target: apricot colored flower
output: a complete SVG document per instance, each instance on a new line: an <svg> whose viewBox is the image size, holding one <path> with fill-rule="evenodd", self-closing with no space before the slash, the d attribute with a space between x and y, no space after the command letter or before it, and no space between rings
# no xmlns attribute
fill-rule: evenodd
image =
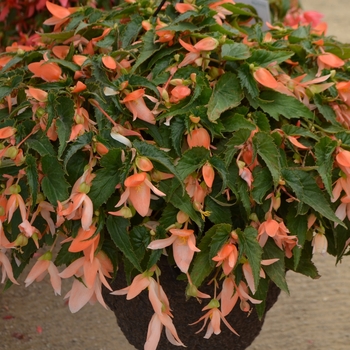
<svg viewBox="0 0 350 350"><path fill-rule="evenodd" d="M339 95L343 102L350 106L350 82L338 82L336 85Z"/></svg>
<svg viewBox="0 0 350 350"><path fill-rule="evenodd" d="M180 339L178 335L174 325L171 319L172 315L170 309L169 301L162 287L151 277L149 288L149 299L155 312L151 319L148 327L147 338L144 346L144 350L156 350L157 346L159 342L161 333L164 325L166 328L166 336L170 343L176 346L185 346Z"/></svg>
<svg viewBox="0 0 350 350"><path fill-rule="evenodd" d="M182 85L176 85L171 91L170 103L177 103L184 99L191 94L191 90L189 87Z"/></svg>
<svg viewBox="0 0 350 350"><path fill-rule="evenodd" d="M15 279L13 275L12 267L10 262L7 256L6 255L6 249L0 247L0 262L2 278L1 279L1 283L4 283L7 276L11 282L15 284L19 285L19 284Z"/></svg>
<svg viewBox="0 0 350 350"><path fill-rule="evenodd" d="M150 181L147 176L147 173L141 172L142 173L137 173L130 176L124 181L124 185L126 188L125 192L121 196L120 201L116 205L117 208L128 200L131 202L137 212L143 217L147 215L150 209L151 189L157 196L165 196L166 194L157 189Z"/></svg>
<svg viewBox="0 0 350 350"><path fill-rule="evenodd" d="M148 246L149 249L161 249L171 245L173 246L173 250L174 258L176 264L183 273L187 273L195 252L201 251L196 247L196 239L193 230L187 229L169 229L170 233L173 235L168 238L156 240L150 243Z"/></svg>
<svg viewBox="0 0 350 350"><path fill-rule="evenodd" d="M313 249L312 254L322 254L322 255L326 254L328 246L328 242L326 237L323 233L319 233L315 232L313 237L312 242Z"/></svg>
<svg viewBox="0 0 350 350"><path fill-rule="evenodd" d="M208 149L210 148L210 143L211 141L210 136L207 130L203 128L198 128L193 130L188 134L187 138L187 142L190 148L197 147L204 147Z"/></svg>
<svg viewBox="0 0 350 350"><path fill-rule="evenodd" d="M62 278L69 278L74 275L77 277L82 279L83 283L76 278L73 282L72 289L66 294L65 299L69 298L68 306L71 312L74 313L80 310L87 302L94 303L97 301L107 309L107 307L103 299L101 291L101 283L103 283L105 287L112 291L110 286L106 279L111 277L110 273L114 270L111 262L107 256L103 251L99 251L96 255L91 258L91 254L89 254L76 260L72 263L63 271L58 275Z"/></svg>
<svg viewBox="0 0 350 350"><path fill-rule="evenodd" d="M188 51L190 51L188 52L183 60L178 66L180 68L193 63L195 62L201 64L201 61L197 61L201 56L202 52L209 52L213 50L217 47L219 43L216 39L209 37L202 39L199 41L194 45L185 42L181 39L179 39L180 44Z"/></svg>
<svg viewBox="0 0 350 350"><path fill-rule="evenodd" d="M16 128L9 126L7 126L0 129L0 139L6 139L14 135L15 135L16 131L17 131Z"/></svg>
<svg viewBox="0 0 350 350"><path fill-rule="evenodd" d="M39 282L44 279L48 272L50 276L50 281L56 295L61 295L61 279L59 276L59 272L55 264L51 260L52 256L52 252L47 252L39 258L30 271L27 277L24 282L26 287L27 287L35 281Z"/></svg>
<svg viewBox="0 0 350 350"><path fill-rule="evenodd" d="M62 73L61 69L58 65L58 64L54 62L50 62L43 60L39 61L41 62L36 62L28 64L28 69L33 73L35 77L39 77L45 81L48 82L54 82L59 81Z"/></svg>
<svg viewBox="0 0 350 350"><path fill-rule="evenodd" d="M230 329L230 331L237 335L239 335L231 326L227 321L222 313L219 309L220 305L219 301L216 299L212 299L209 304L202 309L202 311L208 310L206 314L201 317L195 322L189 325L197 324L204 319L204 323L201 329L196 332L196 334L202 331L205 327L209 320L207 331L203 338L209 339L213 333L217 335L221 333L220 325L221 321Z"/></svg>
<svg viewBox="0 0 350 350"><path fill-rule="evenodd" d="M215 172L213 166L208 162L202 166L202 175L206 185L210 188L212 187L215 177Z"/></svg>
<svg viewBox="0 0 350 350"><path fill-rule="evenodd" d="M212 260L217 262L217 267L221 265L222 265L223 270L226 275L229 275L232 271L237 262L238 256L238 251L236 245L231 243L227 243L222 246L222 247L217 254L217 255L212 258Z"/></svg>
<svg viewBox="0 0 350 350"><path fill-rule="evenodd" d="M145 94L145 89L138 89L128 94L121 102L121 103L125 103L125 105L133 115L133 120L140 119L145 121L151 124L155 124L156 122L154 115L146 105L143 96L147 96Z"/></svg>
<svg viewBox="0 0 350 350"><path fill-rule="evenodd" d="M316 78L320 76L323 69L339 68L343 66L345 62L337 56L331 53L327 52L325 52L318 56L317 59L318 71L316 75Z"/></svg>

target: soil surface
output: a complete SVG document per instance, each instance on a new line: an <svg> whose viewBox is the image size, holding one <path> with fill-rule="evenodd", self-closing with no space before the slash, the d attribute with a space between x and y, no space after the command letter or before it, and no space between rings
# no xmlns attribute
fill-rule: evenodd
<svg viewBox="0 0 350 350"><path fill-rule="evenodd" d="M345 350L350 348L349 317L348 310L350 306L350 274L349 261L346 259L335 268L335 259L328 255L315 257L315 262L322 278L315 280L293 273L286 275L291 295L281 293L278 302L268 313L261 333L248 350ZM76 314L71 314L62 297L55 297L48 279L25 288L22 277L21 286L14 286L5 292L0 292L0 349L23 350L51 349L58 350L66 349L77 350L133 350L117 326L114 314L98 304L86 306ZM350 11L348 0L306 0L302 1L306 10L316 10L322 13L329 26L328 34L335 35L342 42L350 41L349 19ZM62 293L63 297L70 288L70 283L66 281ZM234 350L234 346L222 350Z"/></svg>

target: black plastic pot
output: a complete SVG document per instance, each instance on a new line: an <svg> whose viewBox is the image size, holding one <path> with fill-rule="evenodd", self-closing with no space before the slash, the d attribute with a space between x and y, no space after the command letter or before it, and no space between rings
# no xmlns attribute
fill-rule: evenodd
<svg viewBox="0 0 350 350"><path fill-rule="evenodd" d="M202 322L193 326L188 326L197 320L204 314L201 310L205 304L199 304L195 297L186 301L185 294L185 281L183 284L176 279L171 267L167 264L162 265L161 283L163 288L169 299L171 309L174 316L173 321L178 333L179 337L189 350L211 350L215 349L228 350L242 350L247 348L260 333L265 317L260 321L254 308L250 315L241 311L238 301L233 311L226 318L231 325L241 336L234 335L222 322L221 327L222 332L218 335L212 335L210 339L204 339L205 329L199 334L194 333L201 328ZM143 350L147 334L148 324L154 312L148 299L148 292L144 291L137 297L131 300L126 300L125 296L120 296L110 295L108 290L104 287L103 292L103 296L106 303L115 314L117 319L118 324L129 342L139 350ZM280 290L275 284L271 284L269 288L265 314L273 305L277 300ZM166 337L163 329L162 335L157 349L162 350L174 350L179 348L169 343ZM111 285L114 290L126 287L125 275L121 272L118 272L116 279ZM201 287L201 291L211 293L211 287L206 290Z"/></svg>

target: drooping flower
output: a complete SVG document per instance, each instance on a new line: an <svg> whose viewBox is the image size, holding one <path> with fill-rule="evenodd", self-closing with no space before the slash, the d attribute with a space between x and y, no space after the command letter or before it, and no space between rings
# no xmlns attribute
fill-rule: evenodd
<svg viewBox="0 0 350 350"><path fill-rule="evenodd" d="M196 128L189 133L187 137L187 142L190 148L197 147L204 147L208 149L210 148L210 143L211 141L210 136L208 132L205 128Z"/></svg>
<svg viewBox="0 0 350 350"><path fill-rule="evenodd" d="M208 310L206 314L201 317L195 322L189 325L197 324L204 319L204 323L201 329L196 332L197 333L201 332L205 327L209 320L207 331L203 338L209 339L213 333L217 335L221 333L220 322L222 321L230 330L232 332L238 336L239 335L226 320L223 314L219 309L221 303L216 299L212 299L207 306L206 306L201 310L204 311Z"/></svg>
<svg viewBox="0 0 350 350"><path fill-rule="evenodd" d="M195 62L197 65L201 65L202 61L201 57L202 53L202 52L207 53L213 50L217 47L219 43L216 39L209 37L202 39L199 41L194 45L185 42L181 39L179 39L180 44L185 48L188 52L183 60L178 66L180 68L193 63Z"/></svg>
<svg viewBox="0 0 350 350"><path fill-rule="evenodd" d="M314 232L312 243L313 249L312 254L320 254L325 255L327 251L328 246L328 242L326 237L325 234L324 234L320 232Z"/></svg>
<svg viewBox="0 0 350 350"><path fill-rule="evenodd" d="M52 254L49 250L39 258L30 271L27 277L24 282L26 287L27 287L35 281L40 282L45 277L48 272L50 276L50 281L56 295L61 295L61 279L59 276L59 272L56 266L52 261Z"/></svg>
<svg viewBox="0 0 350 350"><path fill-rule="evenodd" d="M156 282L153 278L151 278L149 288L149 299L155 312L151 319L148 327L147 338L144 346L144 350L156 350L159 341L163 326L166 328L166 336L170 343L176 346L185 346L180 339L178 335L174 325L171 319L172 315L170 309L169 301L161 285Z"/></svg>
<svg viewBox="0 0 350 350"><path fill-rule="evenodd" d="M232 243L227 243L222 246L222 247L217 254L217 255L212 258L212 260L217 262L217 267L221 265L222 265L223 270L226 275L229 275L232 271L237 262L238 256L238 251L236 245Z"/></svg>
<svg viewBox="0 0 350 350"><path fill-rule="evenodd" d="M35 77L39 77L45 81L48 82L55 82L60 80L62 72L60 67L59 67L57 63L53 62L49 62L44 60L39 61L41 62L35 62L28 64L28 69L33 73Z"/></svg>
<svg viewBox="0 0 350 350"><path fill-rule="evenodd" d="M1 247L0 248L0 263L2 276L1 281L1 283L4 283L7 276L11 282L15 284L19 285L19 284L14 277L12 267L8 257L6 255L6 249Z"/></svg>
<svg viewBox="0 0 350 350"><path fill-rule="evenodd" d="M124 185L126 188L124 192L121 196L120 201L116 205L117 208L128 200L131 202L137 212L142 216L146 216L150 210L151 190L158 196L165 196L166 194L157 189L150 181L146 172L140 172L130 176L124 181Z"/></svg>
<svg viewBox="0 0 350 350"><path fill-rule="evenodd" d="M170 233L172 234L169 238L156 240L150 243L148 246L149 249L161 249L166 247L172 245L173 249L174 259L176 264L182 272L187 273L195 252L201 251L196 247L196 241L194 231L189 229L169 229Z"/></svg>
<svg viewBox="0 0 350 350"><path fill-rule="evenodd" d="M145 95L145 89L139 89L127 94L127 96L120 102L125 104L125 105L133 115L133 121L137 118L145 121L151 124L155 124L156 122L155 118L153 114L147 106L143 98L144 96L149 97L148 95Z"/></svg>

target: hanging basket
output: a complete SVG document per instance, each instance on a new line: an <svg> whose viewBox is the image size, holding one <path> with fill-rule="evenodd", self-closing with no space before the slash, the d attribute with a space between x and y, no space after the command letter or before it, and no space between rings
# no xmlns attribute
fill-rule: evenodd
<svg viewBox="0 0 350 350"><path fill-rule="evenodd" d="M274 304L277 300L280 290L275 284L271 283L266 302L266 310L262 320L259 320L257 313L254 307L249 315L241 310L238 302L230 314L226 318L233 328L237 331L240 336L234 335L223 323L221 326L221 333L218 335L212 335L210 339L204 339L205 329L199 334L194 334L201 328L202 323L191 326L189 325L199 319L204 313L201 311L204 305L199 303L194 297L186 301L185 293L186 283L182 283L176 279L176 274L172 267L164 262L159 266L162 272L161 277L161 283L164 290L169 299L171 310L174 315L173 322L177 330L179 336L183 343L191 350L199 349L203 350L222 349L222 350L229 349L242 350L247 348L259 334L263 325L266 313ZM110 295L108 290L104 287L103 292L103 296L106 303L116 316L118 324L127 339L136 349L143 350L147 334L148 324L154 312L149 300L147 291L143 291L139 296L131 300L126 300L125 296L120 296ZM111 285L114 290L123 288L127 285L124 274L123 269L120 269L115 280ZM174 350L180 348L169 343L163 330L157 350ZM200 290L205 293L212 293L212 286L206 286Z"/></svg>

